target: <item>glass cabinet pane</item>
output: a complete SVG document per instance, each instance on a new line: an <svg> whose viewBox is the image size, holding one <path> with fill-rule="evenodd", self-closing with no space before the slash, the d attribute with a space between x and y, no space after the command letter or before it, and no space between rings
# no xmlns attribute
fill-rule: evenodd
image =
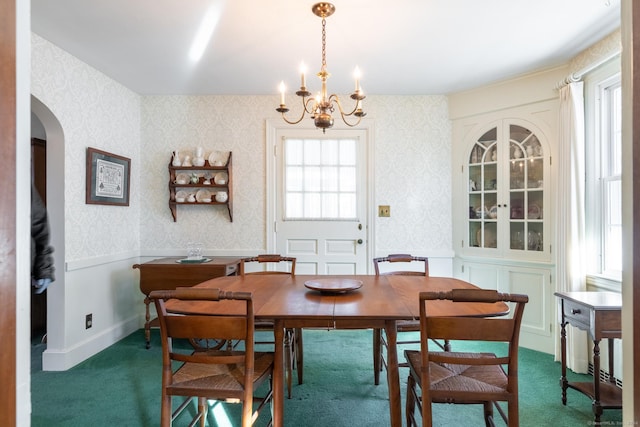
<svg viewBox="0 0 640 427"><path fill-rule="evenodd" d="M510 250L543 251L543 196L544 174L543 149L539 139L529 130L519 125L511 125L509 129L509 183L510 187L509 192Z"/></svg>
<svg viewBox="0 0 640 427"><path fill-rule="evenodd" d="M545 154L541 142L533 132L525 127L517 125L508 125L508 127L497 126L490 129L475 141L468 154L468 177L467 200L468 204L467 241L469 247L524 252L542 252L544 248L544 204Z"/></svg>
<svg viewBox="0 0 640 427"><path fill-rule="evenodd" d="M492 128L476 141L470 152L468 170L469 175L468 192L469 218L469 232L468 241L470 246L486 248L497 248L498 244L497 209L497 194L499 179L497 135L497 128Z"/></svg>

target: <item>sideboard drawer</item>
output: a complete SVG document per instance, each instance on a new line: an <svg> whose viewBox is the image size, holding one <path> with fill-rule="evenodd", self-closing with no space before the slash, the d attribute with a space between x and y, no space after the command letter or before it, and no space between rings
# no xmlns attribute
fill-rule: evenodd
<svg viewBox="0 0 640 427"><path fill-rule="evenodd" d="M226 267L226 276L235 275L237 271L238 264L236 263L232 264L228 264Z"/></svg>
<svg viewBox="0 0 640 427"><path fill-rule="evenodd" d="M575 326L580 328L584 330L588 329L591 323L590 318L591 314L591 310L589 308L575 302L566 299L562 302L564 305L564 314L566 321Z"/></svg>

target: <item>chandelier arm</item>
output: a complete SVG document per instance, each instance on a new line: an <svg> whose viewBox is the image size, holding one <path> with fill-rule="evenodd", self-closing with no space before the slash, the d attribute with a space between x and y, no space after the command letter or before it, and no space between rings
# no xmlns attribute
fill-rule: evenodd
<svg viewBox="0 0 640 427"><path fill-rule="evenodd" d="M298 120L294 121L291 121L286 118L284 112L281 113L283 119L286 123L291 124L293 125L301 122L304 117L304 111L303 113Z"/></svg>
<svg viewBox="0 0 640 427"><path fill-rule="evenodd" d="M357 116L358 118L356 122L355 123L351 123L346 119L347 115L343 114L342 110L340 113L343 121L346 125L350 127L354 127L358 125L361 121L363 116Z"/></svg>
<svg viewBox="0 0 640 427"><path fill-rule="evenodd" d="M281 114L284 121L289 124L296 124L301 122L305 116L306 111L306 107L305 109L303 109L302 113L298 119L293 121L288 119L287 118L285 115L286 111L282 111Z"/></svg>
<svg viewBox="0 0 640 427"><path fill-rule="evenodd" d="M303 98L303 104L305 112L311 115L313 115L316 109L316 104L315 106L316 101L314 97L310 97L305 101ZM308 109L309 103L313 103L312 107Z"/></svg>
<svg viewBox="0 0 640 427"><path fill-rule="evenodd" d="M339 98L337 94L332 94L329 98L329 102L331 103L335 102L335 104L337 104L341 116L343 116L343 121L345 116L352 116L358 109L358 103L357 101L353 109L350 113L345 113L342 106Z"/></svg>
<svg viewBox="0 0 640 427"><path fill-rule="evenodd" d="M335 103L338 107L339 112L343 121L347 126L351 127L355 127L361 122L363 115L357 116L358 118L355 123L350 123L346 118L352 115L356 112L357 108L355 108L350 114L346 114L343 109L338 96L333 93L329 98L330 103Z"/></svg>
<svg viewBox="0 0 640 427"><path fill-rule="evenodd" d="M314 98L310 97L305 100L306 97L302 97L303 110L300 116L297 120L290 120L285 117L285 115L286 111L282 111L281 114L284 121L289 124L296 124L301 122L304 118L306 114L310 114L311 116L314 112L314 109L309 109L308 106L310 102L314 102L315 100Z"/></svg>

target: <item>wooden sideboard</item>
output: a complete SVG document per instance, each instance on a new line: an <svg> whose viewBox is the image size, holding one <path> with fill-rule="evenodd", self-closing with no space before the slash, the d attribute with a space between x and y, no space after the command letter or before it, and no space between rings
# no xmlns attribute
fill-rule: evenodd
<svg viewBox="0 0 640 427"><path fill-rule="evenodd" d="M145 333L146 347L150 348L150 326L157 326L157 319L150 320L149 301L148 295L154 290L165 289L171 290L179 287L189 287L213 278L238 274L240 259L236 258L213 257L211 261L200 263L179 263L180 257L168 257L154 260L140 264L134 264L132 268L140 270L140 279L139 284L141 292L145 295Z"/></svg>
<svg viewBox="0 0 640 427"><path fill-rule="evenodd" d="M622 338L621 323L622 295L618 293L610 292L557 292L553 295L558 297L559 308L558 312L561 329L561 354L562 372L561 376L562 398L563 406L567 401L566 388L575 389L592 399L592 408L594 415L595 425L600 425L600 419L604 409L622 409L622 390L615 384L613 340ZM569 382L566 377L566 324L571 325L587 332L594 344L593 351L593 382ZM600 351L599 344L602 338L608 338L609 380L604 382L600 380Z"/></svg>

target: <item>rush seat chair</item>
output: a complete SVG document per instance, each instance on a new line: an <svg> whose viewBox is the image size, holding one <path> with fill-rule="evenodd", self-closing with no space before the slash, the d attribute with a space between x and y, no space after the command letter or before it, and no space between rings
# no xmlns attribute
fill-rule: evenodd
<svg viewBox="0 0 640 427"><path fill-rule="evenodd" d="M190 425L194 425L199 420L202 427L206 425L209 399L242 404L241 426L246 427L252 426L263 408L269 408L273 398L272 383L274 356L272 352L254 352L254 313L251 293L241 292L227 292L216 289L204 289L185 287L172 290L159 290L151 292L149 297L154 301L159 319L162 342L162 381L161 426L168 427L196 397L198 404L198 410ZM188 301L200 304L207 303L207 314L173 313L167 311L166 304L168 300ZM192 347L188 343L192 338L232 341L242 343L233 348L205 349ZM172 406L173 396L184 396L184 400L174 412ZM233 310L217 310L230 303L235 304ZM269 421L271 425L271 411L267 410ZM254 394L259 387L261 396ZM180 346L180 340L184 340L184 345Z"/></svg>
<svg viewBox="0 0 640 427"><path fill-rule="evenodd" d="M419 407L423 426L432 426L432 403L467 404L483 404L484 410L485 426L494 426L493 411L494 405L509 427L519 426L518 383L518 348L521 322L528 295L499 293L493 290L477 289L457 289L446 292L420 292L420 325L421 351L405 350L405 357L409 365L409 374L407 384L406 415L407 426L417 426L415 407ZM429 303L435 300L447 300L457 304L490 304L498 302L510 303L514 307L508 315L495 317L429 317ZM432 338L441 339L473 341L491 343L504 343L505 347L497 347L496 353L486 351L468 352L431 351L428 344ZM507 414L497 402L507 402Z"/></svg>

